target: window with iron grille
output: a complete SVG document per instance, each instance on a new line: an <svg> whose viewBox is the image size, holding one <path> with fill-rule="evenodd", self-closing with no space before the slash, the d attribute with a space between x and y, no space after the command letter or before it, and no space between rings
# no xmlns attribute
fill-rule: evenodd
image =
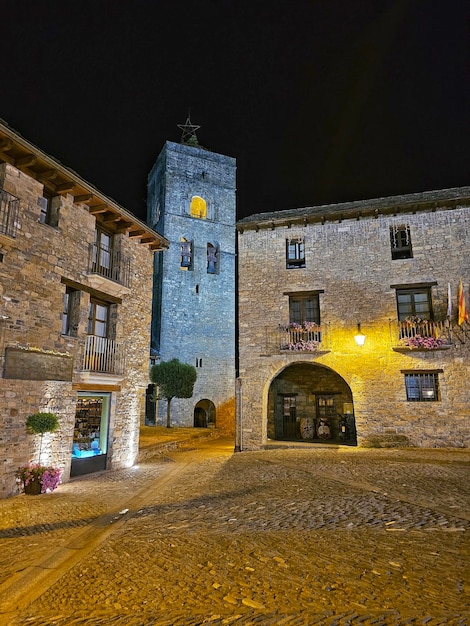
<svg viewBox="0 0 470 626"><path fill-rule="evenodd" d="M407 401L414 402L421 402L438 401L439 397L438 372L414 372L412 373L404 373Z"/></svg>
<svg viewBox="0 0 470 626"><path fill-rule="evenodd" d="M392 260L411 258L413 258L410 229L408 225L394 225L390 227L390 232L391 250Z"/></svg>
<svg viewBox="0 0 470 626"><path fill-rule="evenodd" d="M301 268L305 268L305 243L303 238L294 238L286 240L286 269Z"/></svg>

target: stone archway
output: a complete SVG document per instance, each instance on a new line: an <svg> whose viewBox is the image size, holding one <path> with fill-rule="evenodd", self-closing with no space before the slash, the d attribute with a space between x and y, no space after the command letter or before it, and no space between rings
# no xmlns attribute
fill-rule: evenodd
<svg viewBox="0 0 470 626"><path fill-rule="evenodd" d="M268 392L267 438L281 440L356 445L356 433L351 389L344 379L332 369L315 363L298 362L286 367L272 381Z"/></svg>
<svg viewBox="0 0 470 626"><path fill-rule="evenodd" d="M194 408L194 427L204 428L207 427L214 428L216 424L216 410L215 406L213 402L207 399L203 399L196 404Z"/></svg>

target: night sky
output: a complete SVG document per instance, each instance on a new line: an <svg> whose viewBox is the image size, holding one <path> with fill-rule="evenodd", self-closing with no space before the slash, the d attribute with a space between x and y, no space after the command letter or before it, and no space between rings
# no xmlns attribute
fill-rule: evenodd
<svg viewBox="0 0 470 626"><path fill-rule="evenodd" d="M468 185L470 133L470 6L467 0L65 0L2 0L0 12L1 97L0 117L22 135L140 217L145 219L146 178L166 140L178 142L189 111L192 123L201 126L197 136L202 147L237 158L238 218L255 213Z"/></svg>

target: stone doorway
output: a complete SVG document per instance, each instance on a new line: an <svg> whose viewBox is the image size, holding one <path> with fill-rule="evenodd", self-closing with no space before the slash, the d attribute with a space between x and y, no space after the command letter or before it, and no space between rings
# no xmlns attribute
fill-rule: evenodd
<svg viewBox="0 0 470 626"><path fill-rule="evenodd" d="M351 445L357 445L352 393L349 386L341 376L329 368L317 364L303 363L296 363L285 368L271 383L268 398L268 412L267 433L268 439Z"/></svg>
<svg viewBox="0 0 470 626"><path fill-rule="evenodd" d="M215 428L216 424L216 411L215 406L213 402L207 399L199 400L194 409L194 427L201 428Z"/></svg>

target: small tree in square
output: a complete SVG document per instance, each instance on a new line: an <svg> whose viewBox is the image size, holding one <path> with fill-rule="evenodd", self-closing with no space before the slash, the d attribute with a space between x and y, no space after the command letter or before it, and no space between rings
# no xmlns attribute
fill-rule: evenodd
<svg viewBox="0 0 470 626"><path fill-rule="evenodd" d="M193 390L197 377L196 367L181 362L176 358L166 362L162 362L152 366L150 370L150 380L157 385L157 394L156 398L167 400L167 427L170 428L171 424L171 400L174 398L190 398L193 394Z"/></svg>

